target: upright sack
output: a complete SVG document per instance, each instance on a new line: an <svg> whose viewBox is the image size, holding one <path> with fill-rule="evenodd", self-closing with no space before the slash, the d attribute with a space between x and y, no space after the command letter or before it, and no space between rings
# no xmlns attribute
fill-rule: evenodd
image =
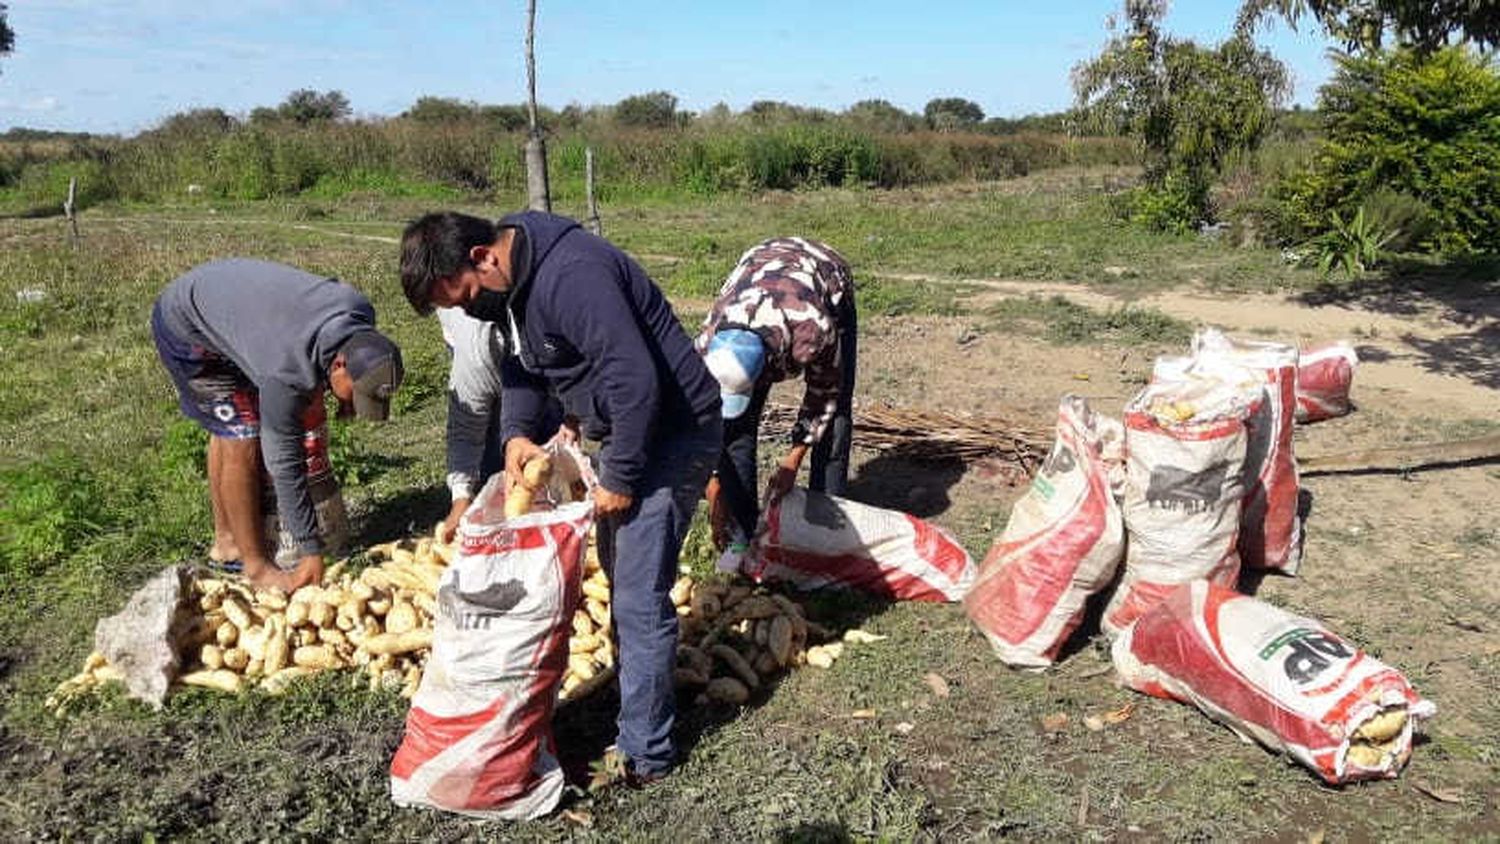
<svg viewBox="0 0 1500 844"><path fill-rule="evenodd" d="M964 599L965 611L986 636L1000 659L1012 667L1043 668L1054 662L1061 647L1082 621L1087 600L1110 583L1124 555L1125 539L1121 512L1112 487L1123 477L1123 429L1120 423L1092 411L1084 398L1070 395L1061 399L1055 443L1025 495L1014 505L1005 528L981 564L976 581Z"/></svg>
<svg viewBox="0 0 1500 844"><path fill-rule="evenodd" d="M407 718L405 736L391 764L391 799L403 806L427 806L481 818L530 819L549 813L560 800L564 785L551 728L553 711L567 662L571 620L579 603L584 551L593 520L591 503L585 500L536 511L508 520L503 519L504 478L497 474L484 486L461 523L458 555L440 579L431 656ZM553 447L555 468L577 453Z"/></svg>
<svg viewBox="0 0 1500 844"><path fill-rule="evenodd" d="M1355 370L1360 362L1355 349L1346 342L1338 341L1304 348L1301 352L1297 376L1297 422L1310 423L1348 414L1351 410L1350 391Z"/></svg>
<svg viewBox="0 0 1500 844"><path fill-rule="evenodd" d="M1247 450L1244 468L1246 490L1242 512L1239 549L1243 566L1253 570L1273 570L1294 576L1301 565L1301 526L1298 514L1299 482L1293 447L1296 388L1299 355L1296 347L1284 344L1232 338L1213 328L1197 331L1193 340L1194 370L1210 374L1221 369L1232 379L1236 368L1265 383L1266 399L1247 420Z"/></svg>
<svg viewBox="0 0 1500 844"><path fill-rule="evenodd" d="M938 527L905 513L875 507L795 487L763 512L761 526L740 563L741 572L755 581L783 581L802 589L839 588L858 590L897 600L952 602L961 600L977 574L971 556L954 539Z"/></svg>
<svg viewBox="0 0 1500 844"><path fill-rule="evenodd" d="M1102 627L1114 636L1167 595L1177 585L1202 577L1233 588L1241 571L1238 544L1240 509L1244 491L1243 468L1246 452L1246 421L1262 400L1264 389L1258 384L1245 385L1186 374L1181 380L1156 380L1134 398L1125 410L1126 474L1122 508L1128 538L1124 575L1104 614Z"/></svg>
<svg viewBox="0 0 1500 844"><path fill-rule="evenodd" d="M1410 757L1414 729L1436 712L1433 704L1420 696L1400 672L1374 659L1315 621L1202 580L1181 586L1116 639L1112 647L1113 664L1127 685L1143 693L1192 704L1248 742L1252 739L1275 751L1286 752L1331 784L1397 776Z"/></svg>

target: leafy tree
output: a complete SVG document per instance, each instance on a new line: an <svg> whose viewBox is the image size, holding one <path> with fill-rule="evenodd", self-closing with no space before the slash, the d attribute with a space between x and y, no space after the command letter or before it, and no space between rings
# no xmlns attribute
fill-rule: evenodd
<svg viewBox="0 0 1500 844"><path fill-rule="evenodd" d="M526 127L528 120L526 107L522 105L487 105L479 107L478 114L483 121L494 124L504 131L515 131ZM551 122L550 118L541 120L544 125Z"/></svg>
<svg viewBox="0 0 1500 844"><path fill-rule="evenodd" d="M1075 67L1073 75L1077 111L1084 125L1138 139L1145 153L1147 190L1157 195L1148 199L1156 211L1141 215L1155 227L1186 228L1208 213L1208 189L1231 155L1256 148L1271 126L1278 106L1290 90L1285 67L1268 53L1257 49L1243 32L1212 49L1164 35L1159 26L1167 10L1167 0L1124 0L1126 27L1108 41L1100 55Z"/></svg>
<svg viewBox="0 0 1500 844"><path fill-rule="evenodd" d="M258 106L251 110L249 114L248 119L251 124L260 125L279 122L281 119L281 114L276 108L264 106Z"/></svg>
<svg viewBox="0 0 1500 844"><path fill-rule="evenodd" d="M472 119L476 116L477 108L474 103L467 103L451 98L425 96L420 98L400 116L421 123L450 123L461 122Z"/></svg>
<svg viewBox="0 0 1500 844"><path fill-rule="evenodd" d="M892 133L910 132L917 127L919 120L916 116L903 110L884 99L869 99L854 103L844 113L845 118L857 126L872 131Z"/></svg>
<svg viewBox="0 0 1500 844"><path fill-rule="evenodd" d="M172 115L163 120L155 131L162 134L193 136L222 134L233 128L235 122L233 117L220 108L211 107L193 109Z"/></svg>
<svg viewBox="0 0 1500 844"><path fill-rule="evenodd" d="M780 101L766 100L759 100L751 103L743 113L753 123L763 125L782 125L796 123L825 123L832 117L831 113L823 109L804 107Z"/></svg>
<svg viewBox="0 0 1500 844"><path fill-rule="evenodd" d="M1268 14L1277 14L1294 26L1303 16L1309 16L1352 51L1373 51L1382 48L1388 33L1394 35L1396 43L1411 47L1420 53L1430 53L1440 48L1455 36L1484 48L1500 45L1500 4L1491 0L1244 0L1240 15L1240 28L1245 29Z"/></svg>
<svg viewBox="0 0 1500 844"><path fill-rule="evenodd" d="M954 97L932 99L925 105L923 115L930 127L938 131L952 131L965 128L973 128L984 119L984 112L978 104L966 99Z"/></svg>
<svg viewBox="0 0 1500 844"><path fill-rule="evenodd" d="M1448 47L1426 56L1411 48L1371 55L1338 57L1336 73L1320 93L1320 109L1325 121L1325 137L1308 172L1292 177L1283 187L1283 196L1306 232L1331 231L1335 214L1350 219L1362 205L1368 205L1378 226L1421 236L1403 238L1407 246L1450 252L1500 252L1500 88L1500 74L1493 61L1462 47Z"/></svg>
<svg viewBox="0 0 1500 844"><path fill-rule="evenodd" d="M0 56L8 55L13 50L14 44L14 32L7 23L7 7L5 3L0 3Z"/></svg>
<svg viewBox="0 0 1500 844"><path fill-rule="evenodd" d="M618 102L614 108L614 119L623 126L664 128L674 125L677 120L677 98L671 93L664 91L656 91L628 97Z"/></svg>
<svg viewBox="0 0 1500 844"><path fill-rule="evenodd" d="M338 120L349 116L351 112L349 101L342 92L335 90L320 93L310 89L299 89L291 93L277 108L278 115L283 119L299 124Z"/></svg>

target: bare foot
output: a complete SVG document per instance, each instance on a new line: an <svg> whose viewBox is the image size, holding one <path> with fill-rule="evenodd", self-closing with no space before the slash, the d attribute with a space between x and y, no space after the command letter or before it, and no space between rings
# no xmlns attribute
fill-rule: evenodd
<svg viewBox="0 0 1500 844"><path fill-rule="evenodd" d="M289 596L300 584L295 577L296 573L283 571L275 565L267 561L244 559L243 576L248 582L258 588L278 587Z"/></svg>

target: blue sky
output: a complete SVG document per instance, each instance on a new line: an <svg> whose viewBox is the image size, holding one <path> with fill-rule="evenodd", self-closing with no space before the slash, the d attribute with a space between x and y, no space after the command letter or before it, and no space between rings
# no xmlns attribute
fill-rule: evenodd
<svg viewBox="0 0 1500 844"><path fill-rule="evenodd" d="M375 0L8 0L16 51L0 62L0 131L14 126L131 134L188 108L216 106L236 114L279 102L296 88L340 89L359 115L395 115L425 94L489 103L523 101L525 0L398 2ZM1120 7L1117 0L954 0L947 2L736 0L538 0L538 97L546 105L608 104L634 93L668 89L686 109L702 110L722 101L737 109L762 98L840 109L860 99L881 97L914 111L934 96L961 96L978 102L989 116L1013 116L1061 109L1070 103L1069 69L1096 52L1106 37L1105 18ZM1306 26L1297 34L1278 24L1259 39L1291 68L1296 85L1294 101L1310 105L1330 69L1323 33ZM1213 42L1227 35L1238 0L1177 0L1166 25L1175 34Z"/></svg>

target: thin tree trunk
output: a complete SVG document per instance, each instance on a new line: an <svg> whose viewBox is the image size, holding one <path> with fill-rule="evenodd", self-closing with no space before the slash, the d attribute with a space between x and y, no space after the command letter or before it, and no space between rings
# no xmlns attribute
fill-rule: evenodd
<svg viewBox="0 0 1500 844"><path fill-rule="evenodd" d="M551 213L545 144L538 122L536 99L536 75L534 47L536 0L528 0L528 22L526 40L526 59L528 83L528 107L529 131L525 151L529 205L530 209Z"/></svg>

